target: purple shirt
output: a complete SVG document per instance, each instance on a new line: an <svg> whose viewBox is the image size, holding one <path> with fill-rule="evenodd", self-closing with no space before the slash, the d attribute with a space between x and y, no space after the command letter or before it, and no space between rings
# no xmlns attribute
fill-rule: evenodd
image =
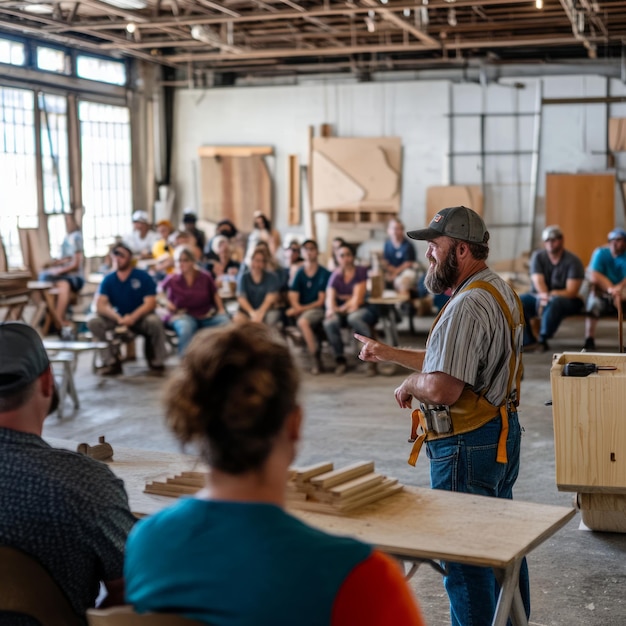
<svg viewBox="0 0 626 626"><path fill-rule="evenodd" d="M212 309L216 307L215 299L216 287L213 279L210 274L202 270L198 270L193 283L190 287L181 273L175 273L170 275L165 278L161 285L161 289L168 299L171 302L179 309L185 309L187 314L196 318L202 318Z"/></svg>
<svg viewBox="0 0 626 626"><path fill-rule="evenodd" d="M338 269L333 272L328 282L328 287L331 287L335 289L337 298L336 299L338 305L348 300L352 296L354 288L357 284L367 281L367 268L360 266L355 266L355 272L351 280L346 283L343 276L342 270Z"/></svg>

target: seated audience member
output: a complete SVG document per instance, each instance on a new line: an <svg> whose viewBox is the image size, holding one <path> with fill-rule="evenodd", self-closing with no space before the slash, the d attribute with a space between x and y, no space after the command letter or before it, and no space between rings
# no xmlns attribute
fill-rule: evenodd
<svg viewBox="0 0 626 626"><path fill-rule="evenodd" d="M246 625L299 626L421 626L424 621L396 560L355 539L328 534L303 523L285 511L287 475L299 443L302 427L302 410L298 403L298 371L286 345L273 340L270 331L259 324L247 324L196 336L165 391L165 411L170 427L182 442L196 444L211 471L205 477L206 489L138 522L128 539L125 565L126 599L139 612L174 612L216 626L242 626Z"/></svg>
<svg viewBox="0 0 626 626"><path fill-rule="evenodd" d="M128 245L122 242L115 245L112 250L114 271L105 276L100 285L96 300L96 316L87 323L89 328L96 340L109 342L109 346L104 352L103 359L106 366L99 371L101 375L122 375L122 367L118 354L113 350L109 340L114 330L120 326L126 327L134 333L145 337L147 357L150 369L157 372L163 371L166 354L165 343L165 334L163 324L155 312L156 304L156 284L147 272L133 267L132 251Z"/></svg>
<svg viewBox="0 0 626 626"><path fill-rule="evenodd" d="M339 266L337 255L337 251L341 246L346 245L346 241L340 237L334 237L331 243L331 249L329 257L327 264L327 269L332 272L336 270Z"/></svg>
<svg viewBox="0 0 626 626"><path fill-rule="evenodd" d="M240 262L244 259L245 253L245 240L232 221L227 219L223 219L217 223L214 236L208 241L204 248L204 256L208 258L213 248L213 239L220 235L225 236L229 241L234 260Z"/></svg>
<svg viewBox="0 0 626 626"><path fill-rule="evenodd" d="M230 242L226 236L218 235L211 239L211 248L210 253L207 257L207 268L215 280L218 289L224 288L230 283L236 283L237 276L241 264L233 259Z"/></svg>
<svg viewBox="0 0 626 626"><path fill-rule="evenodd" d="M145 211L135 211L132 216L133 228L132 232L124 239L125 243L129 246L134 256L144 259L152 257L152 250L153 246L159 238L159 234L152 230L148 215Z"/></svg>
<svg viewBox="0 0 626 626"><path fill-rule="evenodd" d="M524 346L528 347L538 343L539 349L544 352L549 349L547 340L555 334L560 324L565 317L577 314L582 311L584 304L578 294L585 274L584 267L580 259L574 254L565 249L563 233L557 225L545 227L542 234L544 248L533 252L530 262L531 292L521 295L525 321ZM532 319L537 317L541 319L538 339L534 336L531 324Z"/></svg>
<svg viewBox="0 0 626 626"><path fill-rule="evenodd" d="M158 281L163 279L165 275L174 272L174 267L173 252L174 246L170 243L169 239L174 232L174 228L169 220L160 220L156 226L160 239L155 242L152 248L152 255L157 262L152 268Z"/></svg>
<svg viewBox="0 0 626 626"><path fill-rule="evenodd" d="M123 484L106 465L76 452L53 448L41 438L43 422L56 408L58 402L53 373L41 339L33 328L18 322L0 323L0 465L0 545L14 548L31 556L43 566L64 592L77 616L84 621L85 611L94 606L101 581L109 594L105 604L123 603L123 562L126 537L134 523ZM0 623L4 626L39 626L38 620L0 611Z"/></svg>
<svg viewBox="0 0 626 626"><path fill-rule="evenodd" d="M624 289L626 285L626 231L621 228L615 228L608 235L608 245L598 248L593 252L587 273L591 288L590 294L587 302L587 310L589 314L586 320L586 337L584 346L585 350L595 350L595 331L598 318L602 315L616 314L617 302L624 300Z"/></svg>
<svg viewBox="0 0 626 626"><path fill-rule="evenodd" d="M220 326L228 323L230 319L227 315L213 279L208 272L198 269L192 251L185 246L176 248L174 255L176 266L176 272L166 277L160 287L167 300L166 306L169 313L165 321L174 329L178 337L178 348L179 354L183 354L195 332L200 329Z"/></svg>
<svg viewBox="0 0 626 626"><path fill-rule="evenodd" d="M59 329L64 335L66 327L71 333L72 323L65 318L72 294L80 292L84 284L84 256L83 237L73 214L65 214L65 220L67 233L63 240L60 251L60 258L50 262L46 268L39 275L39 280L54 282L57 290L57 299L55 309L58 319L64 324L64 328Z"/></svg>
<svg viewBox="0 0 626 626"><path fill-rule="evenodd" d="M281 241L280 235L276 229L273 229L270 221L262 212L256 211L254 215L253 229L248 238L245 261L248 266L252 254L255 250L258 243L265 242L269 248L270 256L277 261L277 253L280 247Z"/></svg>
<svg viewBox="0 0 626 626"><path fill-rule="evenodd" d="M372 336L372 327L378 322L378 317L375 307L366 305L366 291L367 268L355 265L355 259L353 250L348 244L344 244L339 247L336 254L339 266L330 276L326 291L326 306L325 319L323 323L326 334L334 353L336 363L335 374L342 375L347 371L347 365L341 333L341 327L349 326L354 332L368 337ZM376 373L376 363L368 363L367 371L370 376Z"/></svg>
<svg viewBox="0 0 626 626"><path fill-rule="evenodd" d="M284 257L285 263L285 268L287 271L288 284L291 284L299 268L303 265L304 261L301 255L301 247L297 240L291 240L284 249L285 253Z"/></svg>
<svg viewBox="0 0 626 626"><path fill-rule="evenodd" d="M315 334L315 330L320 327L324 319L324 310L325 292L330 273L327 269L318 264L318 247L315 241L310 239L303 242L301 249L304 257L304 263L297 271L289 287L289 306L286 311L286 317L294 319L306 343L309 353L315 359L311 369L312 374L318 374L322 371L321 354L321 348Z"/></svg>
<svg viewBox="0 0 626 626"><path fill-rule="evenodd" d="M280 311L274 306L277 304L280 287L279 280L275 273L267 270L268 262L268 253L263 246L253 252L249 270L240 272L237 285L237 294L239 309L233 318L235 322L240 323L250 320L256 322L264 322L269 325L274 325L280 320Z"/></svg>
<svg viewBox="0 0 626 626"><path fill-rule="evenodd" d="M174 248L182 246L189 248L192 252L196 261L201 261L203 254L202 249L198 247L194 236L190 233L184 230L178 230L171 237L174 247Z"/></svg>
<svg viewBox="0 0 626 626"><path fill-rule="evenodd" d="M411 291L417 290L418 272L418 265L415 248L412 243L406 238L404 226L398 218L392 218L388 224L387 230L388 238L384 245L382 263L386 286L394 289L400 294L408 297Z"/></svg>
<svg viewBox="0 0 626 626"><path fill-rule="evenodd" d="M195 241L195 244L201 252L204 250L206 243L206 234L196 226L198 219L196 214L190 209L185 209L183 213L183 229L191 235L192 235Z"/></svg>

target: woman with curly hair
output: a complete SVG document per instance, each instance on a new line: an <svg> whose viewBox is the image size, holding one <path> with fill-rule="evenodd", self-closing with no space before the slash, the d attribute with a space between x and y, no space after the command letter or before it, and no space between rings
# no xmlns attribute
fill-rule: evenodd
<svg viewBox="0 0 626 626"><path fill-rule="evenodd" d="M367 626L423 626L422 618L398 565L390 558L358 540L330 535L302 523L284 510L288 469L294 458L302 427L302 410L298 403L298 371L287 347L273 339L270 329L260 324L248 323L212 333L197 333L165 391L165 410L170 427L183 443L195 442L210 469L204 490L138 523L128 539L125 570L127 600L137 611L173 612L217 626L269 625L282 626L354 625Z"/></svg>

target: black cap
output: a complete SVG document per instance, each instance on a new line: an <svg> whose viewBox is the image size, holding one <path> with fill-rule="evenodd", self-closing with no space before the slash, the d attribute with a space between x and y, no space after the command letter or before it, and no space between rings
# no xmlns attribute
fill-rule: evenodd
<svg viewBox="0 0 626 626"><path fill-rule="evenodd" d="M50 367L50 362L40 336L32 327L20 322L6 322L0 324L0 396L9 396L19 391L40 377ZM50 412L56 409L58 402L58 395L55 387L53 400Z"/></svg>
<svg viewBox="0 0 626 626"><path fill-rule="evenodd" d="M473 210L463 206L442 209L434 216L428 228L406 232L409 238L420 240L432 240L442 236L446 236L468 242L481 244L486 243L487 230L484 222L480 216Z"/></svg>
<svg viewBox="0 0 626 626"><path fill-rule="evenodd" d="M182 218L183 223L196 223L198 219L196 214L192 212L188 211L185 211L183 215L183 220Z"/></svg>

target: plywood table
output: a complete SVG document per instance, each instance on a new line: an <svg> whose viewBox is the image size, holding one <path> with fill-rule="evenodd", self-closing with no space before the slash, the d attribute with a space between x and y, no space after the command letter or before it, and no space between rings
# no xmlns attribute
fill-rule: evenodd
<svg viewBox="0 0 626 626"><path fill-rule="evenodd" d="M574 509L419 488L406 488L403 492L343 516L328 515L295 510L290 512L305 522L331 533L356 537L404 561L447 561L492 568L503 583L493 625L504 626L510 615L516 624L527 624L518 585L519 569L523 558L567 523L575 514ZM165 479L185 471L201 471L202 467L193 456L122 448L117 448L114 444L114 459L109 467L124 480L133 512L141 515L153 513L174 502L170 498L142 493L146 482ZM68 447L68 442L56 442Z"/></svg>

